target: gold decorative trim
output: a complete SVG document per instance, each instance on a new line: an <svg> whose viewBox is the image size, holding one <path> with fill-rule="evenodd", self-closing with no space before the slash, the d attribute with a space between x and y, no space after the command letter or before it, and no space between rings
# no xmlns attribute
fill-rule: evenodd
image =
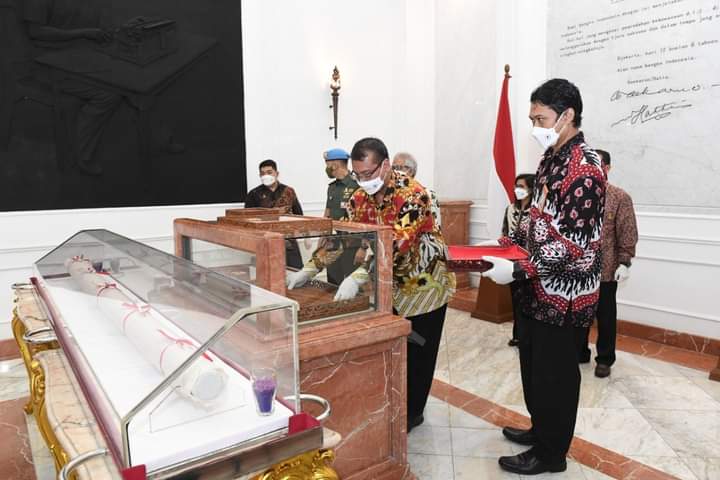
<svg viewBox="0 0 720 480"><path fill-rule="evenodd" d="M45 400L46 384L46 376L43 368L39 360L33 359L30 365L30 403L35 416L38 429L53 457L55 466L57 473L69 461L69 457L60 444L49 421L46 410ZM74 472L69 478L75 478Z"/></svg>
<svg viewBox="0 0 720 480"><path fill-rule="evenodd" d="M13 335L17 344L27 372L28 378L31 379L30 363L32 360L32 356L27 345L23 339L26 330L24 325L20 320L17 314L17 309L16 306L13 310L13 316L11 324ZM24 406L23 408L26 414L33 414L32 400L29 400Z"/></svg>
<svg viewBox="0 0 720 480"><path fill-rule="evenodd" d="M339 480L339 476L331 466L335 458L335 452L331 449L321 449L302 454L287 460L273 467L255 478L255 480Z"/></svg>
<svg viewBox="0 0 720 480"><path fill-rule="evenodd" d="M57 341L52 341L40 344L29 344L24 340L24 336L27 330L19 315L17 305L12 310L13 317L11 323L13 335L17 344L27 372L28 377L30 381L30 387L32 392L32 376L31 365L34 359L35 354L41 351L60 348ZM33 411L32 397L23 408L26 414L32 414ZM19 297L15 296L14 302L19 304Z"/></svg>

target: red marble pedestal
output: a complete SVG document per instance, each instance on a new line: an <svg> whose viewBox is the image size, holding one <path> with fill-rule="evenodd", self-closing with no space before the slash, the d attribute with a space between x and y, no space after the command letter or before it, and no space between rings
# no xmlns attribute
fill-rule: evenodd
<svg viewBox="0 0 720 480"><path fill-rule="evenodd" d="M403 318L384 313L375 313L341 320L303 327L300 336L300 390L304 393L317 394L329 400L332 408L331 416L324 422L325 426L340 433L343 440L335 447L336 459L333 466L343 480L398 479L414 479L407 462L406 403L406 338L410 331L410 323ZM318 414L314 405L307 403L302 407L312 414Z"/></svg>

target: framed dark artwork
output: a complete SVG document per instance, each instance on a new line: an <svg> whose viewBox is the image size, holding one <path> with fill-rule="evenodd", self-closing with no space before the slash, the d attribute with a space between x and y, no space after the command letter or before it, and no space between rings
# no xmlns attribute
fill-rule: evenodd
<svg viewBox="0 0 720 480"><path fill-rule="evenodd" d="M0 211L219 203L244 201L246 190L245 143L242 58L241 12L240 0L151 0L0 0Z"/></svg>

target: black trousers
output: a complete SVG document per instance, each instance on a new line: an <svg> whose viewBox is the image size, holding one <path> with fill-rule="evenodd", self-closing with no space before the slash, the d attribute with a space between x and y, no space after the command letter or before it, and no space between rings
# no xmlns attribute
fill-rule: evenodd
<svg viewBox="0 0 720 480"><path fill-rule="evenodd" d="M446 304L436 310L407 318L412 323L412 330L422 337L425 341L423 346L408 341L407 350L407 415L408 421L423 414L431 387L447 308Z"/></svg>
<svg viewBox="0 0 720 480"><path fill-rule="evenodd" d="M518 325L521 307L518 296L519 296L520 292L519 293L520 287L518 281L514 281L509 284L511 293L511 303L513 311L513 318L512 339L517 339L518 337L517 325Z"/></svg>
<svg viewBox="0 0 720 480"><path fill-rule="evenodd" d="M532 429L539 440L534 449L541 460L550 463L555 463L565 458L573 436L576 420L581 380L576 347L576 328L569 325L561 327L534 320L521 313L518 328L518 333L521 374L525 404L531 416Z"/></svg>
<svg viewBox="0 0 720 480"><path fill-rule="evenodd" d="M595 358L596 363L611 366L615 363L616 357L617 313L616 295L618 282L612 281L607 282L601 282L599 295L597 315L597 324L598 336L596 344L597 355ZM578 343L578 356L581 361L589 361L591 355L591 351L589 347L589 328L584 328Z"/></svg>
<svg viewBox="0 0 720 480"><path fill-rule="evenodd" d="M303 268L303 261L300 250L298 242L296 239L285 239L286 255L286 265L295 269L299 270Z"/></svg>

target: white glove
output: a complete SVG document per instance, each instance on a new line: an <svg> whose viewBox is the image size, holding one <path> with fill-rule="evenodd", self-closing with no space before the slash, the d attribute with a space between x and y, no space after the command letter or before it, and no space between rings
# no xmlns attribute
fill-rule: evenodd
<svg viewBox="0 0 720 480"><path fill-rule="evenodd" d="M298 271L289 273L286 278L286 282L287 288L291 290L297 287L301 287L309 280L313 277L312 273L307 270L303 269Z"/></svg>
<svg viewBox="0 0 720 480"><path fill-rule="evenodd" d="M614 274L614 280L617 282L622 282L628 279L630 275L630 269L626 265L620 264L616 270Z"/></svg>
<svg viewBox="0 0 720 480"><path fill-rule="evenodd" d="M334 298L334 301L348 300L353 298L357 295L360 286L358 282L350 276L347 276L341 283L338 289Z"/></svg>
<svg viewBox="0 0 720 480"><path fill-rule="evenodd" d="M475 246L500 246L498 240L486 240L474 245Z"/></svg>
<svg viewBox="0 0 720 480"><path fill-rule="evenodd" d="M484 256L483 260L493 264L492 268L482 273L482 276L489 278L497 284L503 285L511 283L514 279L513 275L514 267L514 263L509 260L492 256Z"/></svg>
<svg viewBox="0 0 720 480"><path fill-rule="evenodd" d="M369 275L366 269L362 267L358 267L352 274L345 278L338 288L338 289L334 298L335 301L346 300L353 298L358 294L360 286L367 282L369 279Z"/></svg>

